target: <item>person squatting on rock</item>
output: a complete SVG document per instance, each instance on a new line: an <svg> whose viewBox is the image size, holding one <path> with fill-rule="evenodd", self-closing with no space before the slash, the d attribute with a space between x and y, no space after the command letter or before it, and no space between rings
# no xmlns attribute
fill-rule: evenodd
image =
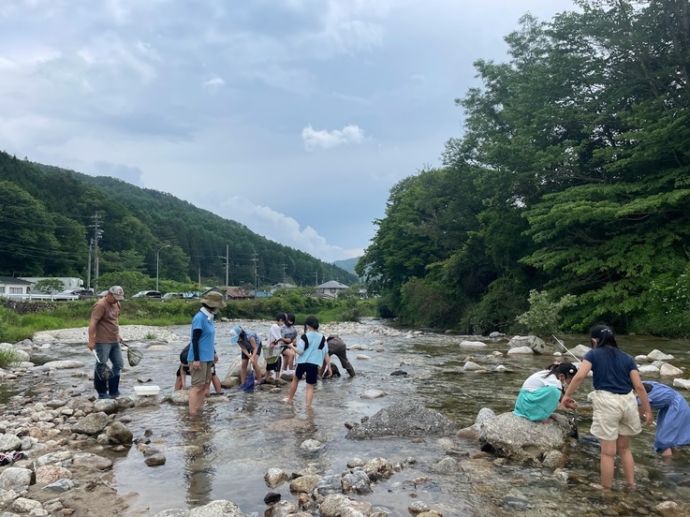
<svg viewBox="0 0 690 517"><path fill-rule="evenodd" d="M620 457L626 483L629 488L635 488L634 471L634 461L630 446L630 437L641 433L641 428L636 393L640 401L640 412L647 425L652 424L652 412L645 388L642 384L637 366L633 358L619 349L613 332L607 325L596 325L589 331L593 348L586 354L578 371L568 387L562 401L567 405L574 403L572 397L588 374L592 370L594 391L587 396L593 405L593 419L590 432L600 440L600 462L601 484L604 489L612 489L616 454Z"/></svg>
<svg viewBox="0 0 690 517"><path fill-rule="evenodd" d="M280 313L276 315L275 322L270 326L268 341L268 345L265 351L266 355L266 379L270 377L275 378L280 374L282 363L282 336L281 331L285 323L287 317L285 313Z"/></svg>
<svg viewBox="0 0 690 517"><path fill-rule="evenodd" d="M290 386L288 396L285 401L292 404L299 382L302 378L306 376L306 407L310 408L312 404L314 392L314 386L316 385L319 373L319 369L326 361L326 372L330 375L331 371L330 366L330 359L328 353L328 346L325 338L322 333L317 332L319 327L318 319L315 316L311 315L306 318L305 322L304 333L298 341L297 345L290 345L297 357L297 367Z"/></svg>
<svg viewBox="0 0 690 517"><path fill-rule="evenodd" d="M209 391L215 363L219 360L215 352L215 331L214 316L217 311L225 306L225 301L220 293L212 291L201 299L201 308L193 318L191 329L191 345L189 349L187 360L191 370L191 389L189 395L189 416L196 416L203 406L206 395Z"/></svg>
<svg viewBox="0 0 690 517"><path fill-rule="evenodd" d="M284 372L290 374L294 373L295 367L295 356L294 347L289 346L295 344L296 342L298 331L294 326L295 320L295 315L292 313L285 313L285 324L281 329L282 359L281 374Z"/></svg>
<svg viewBox="0 0 690 517"><path fill-rule="evenodd" d="M559 406L564 390L564 385L568 385L579 370L571 363L565 363L554 363L546 369L533 374L525 380L519 392L513 412L517 416L536 422L547 421Z"/></svg>
<svg viewBox="0 0 690 517"><path fill-rule="evenodd" d="M96 352L97 360L94 372L94 386L98 394L99 399L110 398L117 398L120 394L119 390L120 374L124 364L120 346L122 339L119 332L120 301L124 299L124 289L119 286L111 286L104 297L97 301L92 308L88 330L88 349ZM107 363L109 359L112 365L112 374L108 377L105 373L108 368Z"/></svg>
<svg viewBox="0 0 690 517"><path fill-rule="evenodd" d="M179 355L180 364L176 372L175 390L177 391L186 389L186 376L191 375L188 359L191 343L183 348ZM223 391L220 380L216 373L215 362L212 368L211 384L212 384L216 393L221 395ZM208 395L210 391L210 386L206 394ZM218 355L214 352L214 357Z"/></svg>
<svg viewBox="0 0 690 517"><path fill-rule="evenodd" d="M258 359L261 353L262 347L262 342L257 332L244 330L240 325L235 325L230 332L230 340L231 344L237 344L240 348L241 354L240 385L244 385L247 376L248 366L251 361L256 381L261 381L258 377L261 371L258 363Z"/></svg>
<svg viewBox="0 0 690 517"><path fill-rule="evenodd" d="M338 335L334 335L327 337L328 356L331 363L331 375L325 375L328 373L325 371L326 363L323 364L324 372L324 377L335 376L340 376L340 373L332 362L331 356L337 356L342 366L348 373L350 377L355 377L355 371L352 365L347 358L347 347L344 341Z"/></svg>
<svg viewBox="0 0 690 517"><path fill-rule="evenodd" d="M690 445L690 406L685 398L679 393L670 387L658 382L646 381L642 383L648 396L651 408L658 410L656 422L655 440L654 448L665 457L671 457L674 448Z"/></svg>

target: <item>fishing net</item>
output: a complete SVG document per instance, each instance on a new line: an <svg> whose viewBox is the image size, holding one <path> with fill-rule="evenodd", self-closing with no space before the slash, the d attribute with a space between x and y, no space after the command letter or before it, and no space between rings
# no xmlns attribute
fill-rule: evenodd
<svg viewBox="0 0 690 517"><path fill-rule="evenodd" d="M133 348L130 346L126 345L127 358L128 362L131 367L137 366L143 358L143 354L140 350Z"/></svg>

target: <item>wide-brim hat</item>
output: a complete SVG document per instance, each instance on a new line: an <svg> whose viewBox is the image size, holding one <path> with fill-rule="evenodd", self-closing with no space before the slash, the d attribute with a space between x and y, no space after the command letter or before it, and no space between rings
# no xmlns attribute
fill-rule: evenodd
<svg viewBox="0 0 690 517"><path fill-rule="evenodd" d="M222 294L215 291L211 291L204 296L201 300L201 303L206 305L212 308L223 308L226 304Z"/></svg>

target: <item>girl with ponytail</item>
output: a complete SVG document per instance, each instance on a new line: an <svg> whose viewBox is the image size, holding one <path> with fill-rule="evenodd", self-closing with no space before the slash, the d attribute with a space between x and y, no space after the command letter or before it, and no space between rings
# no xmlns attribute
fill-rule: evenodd
<svg viewBox="0 0 690 517"><path fill-rule="evenodd" d="M564 385L568 385L577 372L577 367L570 363L554 363L546 369L535 373L526 379L518 395L513 413L518 416L534 422L546 421L558 407L564 391Z"/></svg>

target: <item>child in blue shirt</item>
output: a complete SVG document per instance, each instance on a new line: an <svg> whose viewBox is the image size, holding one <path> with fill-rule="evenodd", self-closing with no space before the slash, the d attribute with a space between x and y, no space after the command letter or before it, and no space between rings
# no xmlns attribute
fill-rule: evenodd
<svg viewBox="0 0 690 517"><path fill-rule="evenodd" d="M311 315L305 319L305 332L297 342L297 345L293 344L289 345L297 356L297 365L295 373L293 377L286 402L291 403L297 390L298 385L302 378L306 376L306 407L311 408L315 386L319 375L319 369L325 362L327 371L330 375L331 370L328 352L328 346L326 342L325 336L317 331L319 327L319 322L315 316Z"/></svg>

